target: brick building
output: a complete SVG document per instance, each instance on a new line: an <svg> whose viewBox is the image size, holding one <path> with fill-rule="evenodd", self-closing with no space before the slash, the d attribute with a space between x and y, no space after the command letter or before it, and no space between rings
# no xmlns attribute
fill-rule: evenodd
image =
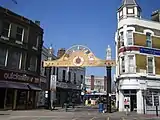
<svg viewBox="0 0 160 120"><path fill-rule="evenodd" d="M39 86L40 78L41 55L43 40L43 30L40 26L40 22L38 21L34 22L7 9L0 7L0 95L1 93L0 102L0 109L31 109L36 107L37 97L37 91L41 90Z"/></svg>

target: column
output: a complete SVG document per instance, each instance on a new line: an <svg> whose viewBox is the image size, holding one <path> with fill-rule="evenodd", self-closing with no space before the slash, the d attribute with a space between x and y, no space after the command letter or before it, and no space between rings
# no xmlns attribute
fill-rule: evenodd
<svg viewBox="0 0 160 120"><path fill-rule="evenodd" d="M143 105L144 105L143 101L142 90L138 90L137 93L137 113L142 114L144 113L143 109L144 109Z"/></svg>
<svg viewBox="0 0 160 120"><path fill-rule="evenodd" d="M119 111L124 111L124 95L122 91L123 90L119 90Z"/></svg>
<svg viewBox="0 0 160 120"><path fill-rule="evenodd" d="M119 93L117 89L116 90L116 107L118 110L119 106Z"/></svg>
<svg viewBox="0 0 160 120"><path fill-rule="evenodd" d="M16 109L16 105L17 97L17 90L14 90L14 96L13 100L14 98L13 105L13 109Z"/></svg>

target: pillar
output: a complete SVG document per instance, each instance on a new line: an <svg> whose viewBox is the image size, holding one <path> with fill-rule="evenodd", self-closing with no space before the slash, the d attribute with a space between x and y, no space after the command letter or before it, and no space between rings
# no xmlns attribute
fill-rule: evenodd
<svg viewBox="0 0 160 120"><path fill-rule="evenodd" d="M13 105L13 109L16 109L16 105L17 97L17 90L14 90L14 96L13 100L14 98Z"/></svg>
<svg viewBox="0 0 160 120"><path fill-rule="evenodd" d="M116 107L118 110L119 106L119 93L117 89L116 90Z"/></svg>
<svg viewBox="0 0 160 120"><path fill-rule="evenodd" d="M5 91L4 102L4 109L6 109L7 96L7 93L8 89L6 87Z"/></svg>
<svg viewBox="0 0 160 120"><path fill-rule="evenodd" d="M119 90L119 111L124 111L124 95L122 91L123 90Z"/></svg>
<svg viewBox="0 0 160 120"><path fill-rule="evenodd" d="M144 106L143 101L142 90L138 90L137 93L137 113L142 114L144 113L143 108L144 110L143 104Z"/></svg>

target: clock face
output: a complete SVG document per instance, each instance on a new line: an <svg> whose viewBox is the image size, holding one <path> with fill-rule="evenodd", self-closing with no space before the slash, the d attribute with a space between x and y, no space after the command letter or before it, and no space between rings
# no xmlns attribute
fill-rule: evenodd
<svg viewBox="0 0 160 120"><path fill-rule="evenodd" d="M92 52L89 50L90 49L86 47L81 45L77 45L72 47L66 51L66 54L70 55L72 53L78 51L82 51L86 54L88 54Z"/></svg>
<svg viewBox="0 0 160 120"><path fill-rule="evenodd" d="M75 66L79 66L83 65L84 61L84 58L79 56L77 56L73 59L73 63Z"/></svg>

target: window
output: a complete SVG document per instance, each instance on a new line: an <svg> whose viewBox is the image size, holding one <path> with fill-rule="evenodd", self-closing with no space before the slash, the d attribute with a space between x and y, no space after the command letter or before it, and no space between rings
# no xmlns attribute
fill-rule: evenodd
<svg viewBox="0 0 160 120"><path fill-rule="evenodd" d="M148 63L148 71L147 69L148 73L154 74L153 73L153 57L148 57L148 61L147 59Z"/></svg>
<svg viewBox="0 0 160 120"><path fill-rule="evenodd" d="M132 30L128 30L127 33L127 41L128 45L133 45L133 31Z"/></svg>
<svg viewBox="0 0 160 120"><path fill-rule="evenodd" d="M134 9L132 8L128 8L127 10L127 14L134 14Z"/></svg>
<svg viewBox="0 0 160 120"><path fill-rule="evenodd" d="M14 69L19 69L20 63L20 61L21 53L17 51L11 50L9 50L8 60L7 65L9 67L13 69L16 68Z"/></svg>
<svg viewBox="0 0 160 120"><path fill-rule="evenodd" d="M76 84L76 73L74 73L74 84Z"/></svg>
<svg viewBox="0 0 160 120"><path fill-rule="evenodd" d="M124 57L121 57L121 73L125 73L125 62Z"/></svg>
<svg viewBox="0 0 160 120"><path fill-rule="evenodd" d="M119 13L119 18L121 19L123 16L123 11L122 9Z"/></svg>
<svg viewBox="0 0 160 120"><path fill-rule="evenodd" d="M0 66L5 66L6 57L7 53L7 49L5 49L0 47Z"/></svg>
<svg viewBox="0 0 160 120"><path fill-rule="evenodd" d="M123 32L120 32L120 45L121 47L124 46L124 36Z"/></svg>
<svg viewBox="0 0 160 120"><path fill-rule="evenodd" d="M148 33L147 31L146 36L146 46L148 47L152 47L152 40L151 33Z"/></svg>
<svg viewBox="0 0 160 120"><path fill-rule="evenodd" d="M41 40L41 36L38 35L36 38L36 39L37 40L33 41L32 45L33 43L33 47L37 49L40 41Z"/></svg>
<svg viewBox="0 0 160 120"><path fill-rule="evenodd" d="M30 59L30 65L29 70L32 71L37 71L37 57L36 56L32 56Z"/></svg>
<svg viewBox="0 0 160 120"><path fill-rule="evenodd" d="M65 82L66 70L63 70L62 77L62 81Z"/></svg>
<svg viewBox="0 0 160 120"><path fill-rule="evenodd" d="M3 22L3 23L2 36L5 37L10 37L10 34L11 24L7 22Z"/></svg>
<svg viewBox="0 0 160 120"><path fill-rule="evenodd" d="M128 68L129 66L128 71L130 73L134 73L135 71L134 67L135 69L134 64L134 56L133 55L129 55L128 58Z"/></svg>
<svg viewBox="0 0 160 120"><path fill-rule="evenodd" d="M83 75L81 75L81 83L83 83Z"/></svg>
<svg viewBox="0 0 160 120"><path fill-rule="evenodd" d="M20 27L17 27L16 36L16 40L22 42L23 40L24 33L24 29Z"/></svg>

